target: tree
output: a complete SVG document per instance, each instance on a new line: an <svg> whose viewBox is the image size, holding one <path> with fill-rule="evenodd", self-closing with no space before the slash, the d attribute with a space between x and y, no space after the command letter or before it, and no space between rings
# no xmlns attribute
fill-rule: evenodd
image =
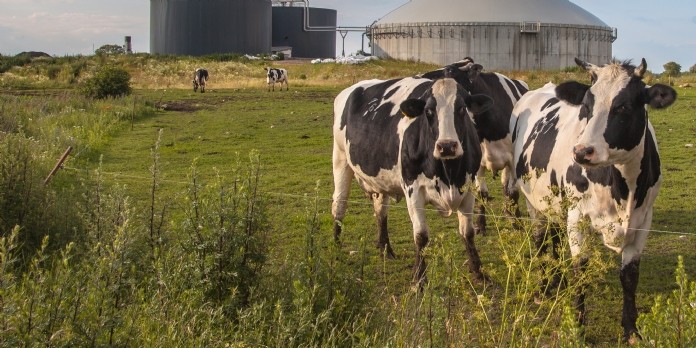
<svg viewBox="0 0 696 348"><path fill-rule="evenodd" d="M691 66L689 70L690 73L696 73L696 64L695 64Z"/></svg>
<svg viewBox="0 0 696 348"><path fill-rule="evenodd" d="M99 55L108 54L116 54L116 55L125 53L125 51L123 47L119 45L108 44L102 46L95 51L95 54Z"/></svg>
<svg viewBox="0 0 696 348"><path fill-rule="evenodd" d="M663 65L664 71L667 75L674 76L678 76L681 72L681 67L678 63L671 61Z"/></svg>

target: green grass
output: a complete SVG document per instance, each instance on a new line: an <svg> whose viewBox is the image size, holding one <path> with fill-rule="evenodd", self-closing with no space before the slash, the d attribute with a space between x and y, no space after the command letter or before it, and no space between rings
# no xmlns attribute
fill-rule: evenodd
<svg viewBox="0 0 696 348"><path fill-rule="evenodd" d="M262 67L269 62L204 62L213 65L209 90L203 94L191 91L187 73L202 62L189 58L159 61L140 56L111 58L128 67L145 69L153 76L134 75L136 88L129 99L86 104L69 114L68 124L89 123L89 117L101 115L99 126L74 136L92 138L92 146L76 152L56 179L85 178L101 163L100 170L107 183L125 185L126 194L132 198L137 214L146 215L152 182L153 150L160 131L158 204L168 204L167 221L174 222L185 213L187 201L183 198L190 185L191 168L194 162L200 180L212 184L218 174L232 179L239 162L245 162L252 151L259 153L261 168L261 192L268 200L268 216L272 230L268 244L267 282L284 284L283 279L299 276L292 270L306 260L303 255L308 237L308 219L317 214L316 243L322 251L331 254L332 242L331 196L333 189L331 166L333 97L356 79L410 75L427 70L431 66L410 62L380 62L358 67L301 63L288 66L291 73L290 92L266 92ZM524 260L524 233L510 230L510 221L489 219L490 234L475 238L485 267L495 282L491 286L469 285L464 247L456 235L456 219L439 217L432 211L427 212L433 238L428 252L431 268L431 286L435 294L453 294L434 298L419 298L410 291L411 268L415 254L410 221L403 201L391 208L389 224L396 260L383 260L372 245L376 231L371 205L354 183L339 254L328 260L346 260L334 276L349 278L354 286L361 283L368 292L365 305L373 307L371 323L380 326L372 329L377 344L399 346L428 345L426 301L435 302L435 318L453 325L449 338L462 337L463 341L449 341L451 345L491 346L491 342L470 334L484 332L505 342L506 331L501 328L510 260ZM653 229L664 231L651 233L642 261L637 303L640 313L647 313L658 294L668 295L675 288L674 275L678 255L683 255L685 267L691 279L696 278L696 222L696 197L692 195L696 150L684 145L696 142L696 90L678 87L679 99L673 107L650 113L660 147L664 180L655 208ZM592 280L592 290L588 295L587 344L594 346L616 346L621 334L621 288L618 278L619 257L596 243L596 249L608 263ZM21 116L16 123L30 125L24 117L46 112L42 127L28 128L39 135L56 128L53 116L75 101L69 96L12 96L4 92L2 109ZM549 317L553 321L539 333L543 343L559 345L551 333L562 316L562 308L539 310L522 302L521 306L538 315L520 321L532 324ZM558 82L578 76L573 73L513 72L509 75L519 78L531 77L529 85L536 88L551 80ZM126 113L142 103L154 106L157 110L131 120L126 114L116 117L117 125L110 122L116 112ZM490 212L501 215L499 180L488 179L494 198ZM61 133L60 144L53 152L60 153L70 134ZM286 292L293 290L264 284L269 291ZM21 105L32 105L23 116ZM477 299L486 302L483 312ZM438 303L453 298L454 304ZM291 79L302 74L307 80ZM95 62L90 61L85 76ZM485 312L490 319L478 318ZM248 79L238 82L239 75ZM274 67L285 63L273 62Z"/></svg>
<svg viewBox="0 0 696 348"><path fill-rule="evenodd" d="M319 207L323 238L331 239L330 197L332 192L331 155L332 100L339 88L296 87L287 92L268 93L261 87L196 94L186 90L150 91L136 91L138 97L163 103L179 102L201 108L194 112L163 111L118 133L104 152L103 171L114 174L114 180L127 184L133 197L140 197L149 185L150 151L159 128L163 129L161 156L162 172L171 182L164 182L163 188L173 193L185 186L187 171L195 158L201 176L211 178L216 171L225 175L237 155L244 157L252 150L258 150L263 167L263 191L271 197L271 215L277 230L274 236L279 262L301 245L305 201L302 197L315 195L315 187L323 205ZM688 188L693 185L696 149L683 147L696 138L696 124L692 115L696 104L696 93L690 89L680 89L678 103L665 111L651 111L651 120L655 126L663 160L665 180L655 208L653 228L676 233L653 232L642 258L638 305L641 312L647 311L655 295L674 289L673 274L677 255L684 255L687 269L693 277L696 266L696 257L693 252L696 241L693 218L696 211L696 199ZM409 219L402 201L390 211L390 229L397 259L383 262L376 251L370 248L367 277L389 289L380 297L400 296L408 286L414 250ZM619 257L603 250L614 262L601 280L598 291L589 294L587 301L589 316L587 327L588 343L612 346L620 335L621 293L618 277ZM345 221L344 251L358 250L362 239L374 240L375 228L369 203L354 184L348 216ZM497 232L476 239L487 271L502 274L505 265L500 262ZM444 238L456 240L456 219L443 219L433 214L428 214L433 234L444 233ZM452 241L449 245L462 264L466 261L461 244ZM491 184L497 198L502 197L496 184ZM123 173L137 178L121 177L114 173ZM500 207L494 203L494 213L500 213Z"/></svg>

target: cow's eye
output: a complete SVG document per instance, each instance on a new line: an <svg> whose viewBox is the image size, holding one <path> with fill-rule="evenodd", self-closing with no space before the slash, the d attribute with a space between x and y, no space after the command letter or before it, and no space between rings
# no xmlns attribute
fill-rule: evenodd
<svg viewBox="0 0 696 348"><path fill-rule="evenodd" d="M628 108L624 105L620 105L614 108L614 113L620 114L624 113L628 111Z"/></svg>

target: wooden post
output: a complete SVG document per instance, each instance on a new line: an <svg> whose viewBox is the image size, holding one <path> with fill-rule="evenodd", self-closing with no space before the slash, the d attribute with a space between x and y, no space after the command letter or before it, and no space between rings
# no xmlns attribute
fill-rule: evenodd
<svg viewBox="0 0 696 348"><path fill-rule="evenodd" d="M72 146L69 146L60 158L54 167L45 179L44 181L44 185L48 184L48 183L55 174L62 166L62 165L72 150Z"/></svg>

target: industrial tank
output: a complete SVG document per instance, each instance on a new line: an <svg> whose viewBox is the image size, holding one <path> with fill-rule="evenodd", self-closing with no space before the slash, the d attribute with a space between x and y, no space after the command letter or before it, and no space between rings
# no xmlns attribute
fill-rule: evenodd
<svg viewBox="0 0 696 348"><path fill-rule="evenodd" d="M381 57L408 60L415 60L445 65L469 56L489 70L523 70L538 69L547 70L575 66L574 58L578 57L589 62L600 63L608 62L612 57L612 44L616 37L616 31L595 16L567 0L496 0L476 1L450 0L412 0L384 16L371 27L369 32L372 42L374 54Z"/></svg>
<svg viewBox="0 0 696 348"><path fill-rule="evenodd" d="M250 54L269 53L271 48L271 21L272 17L271 0L151 0L150 27L150 52L156 54L191 55L196 56L219 53L227 53Z"/></svg>
<svg viewBox="0 0 696 348"><path fill-rule="evenodd" d="M292 47L292 56L306 58L334 58L336 51L336 36L337 10L306 7L277 6L272 8L272 46L287 46Z"/></svg>

